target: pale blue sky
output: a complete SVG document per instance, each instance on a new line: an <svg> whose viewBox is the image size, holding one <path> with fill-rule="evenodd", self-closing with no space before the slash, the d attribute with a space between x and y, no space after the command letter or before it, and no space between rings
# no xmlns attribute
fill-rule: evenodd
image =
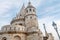
<svg viewBox="0 0 60 40"><path fill-rule="evenodd" d="M59 32L60 34L60 0L30 0L33 6L34 5L36 7L36 11L37 13L38 19L40 30L42 30L42 32L44 32L43 25L41 24L45 23L46 24L47 32L50 33L50 31L53 35L55 39L56 40L58 40L58 37L54 29L51 24L52 24L52 21L55 21L57 23ZM16 16L16 13L17 15L20 10L24 2L25 6L27 6L29 0L0 0L0 28L5 25L10 23L12 19L12 18ZM53 31L52 32L52 30L53 30Z"/></svg>

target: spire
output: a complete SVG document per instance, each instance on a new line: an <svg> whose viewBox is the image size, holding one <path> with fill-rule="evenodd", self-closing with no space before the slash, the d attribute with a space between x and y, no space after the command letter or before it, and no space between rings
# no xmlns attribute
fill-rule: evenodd
<svg viewBox="0 0 60 40"><path fill-rule="evenodd" d="M25 7L24 2L20 11L21 13L23 11Z"/></svg>
<svg viewBox="0 0 60 40"><path fill-rule="evenodd" d="M23 14L25 7L23 2L23 5L21 9L17 15L17 17L20 17L21 13L23 16L24 12Z"/></svg>
<svg viewBox="0 0 60 40"><path fill-rule="evenodd" d="M24 19L25 9L24 3L21 9L18 14L17 13L15 18L13 18L13 19L11 23L11 24L16 20L20 19Z"/></svg>
<svg viewBox="0 0 60 40"><path fill-rule="evenodd" d="M22 9L25 8L24 2L22 8Z"/></svg>

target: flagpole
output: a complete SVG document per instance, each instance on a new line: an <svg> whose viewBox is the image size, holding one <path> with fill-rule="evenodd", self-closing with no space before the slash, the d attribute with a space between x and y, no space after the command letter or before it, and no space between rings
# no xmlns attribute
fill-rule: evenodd
<svg viewBox="0 0 60 40"><path fill-rule="evenodd" d="M60 40L60 37L58 31L57 25L54 21L52 25L53 26L59 38L59 40Z"/></svg>

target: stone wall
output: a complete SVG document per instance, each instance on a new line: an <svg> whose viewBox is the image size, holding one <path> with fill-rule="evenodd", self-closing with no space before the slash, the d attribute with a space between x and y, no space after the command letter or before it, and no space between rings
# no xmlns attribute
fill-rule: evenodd
<svg viewBox="0 0 60 40"><path fill-rule="evenodd" d="M16 33L18 34L4 34L0 35L0 40L3 40L5 38L8 40L15 40L19 38L22 40L26 40L26 35L24 34L20 34ZM15 38L16 37L18 38Z"/></svg>

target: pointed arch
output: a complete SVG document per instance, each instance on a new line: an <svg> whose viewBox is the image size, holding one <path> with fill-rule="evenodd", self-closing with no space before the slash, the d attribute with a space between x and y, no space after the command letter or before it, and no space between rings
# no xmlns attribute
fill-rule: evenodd
<svg viewBox="0 0 60 40"><path fill-rule="evenodd" d="M3 37L2 40L7 40L7 38L5 37Z"/></svg>
<svg viewBox="0 0 60 40"><path fill-rule="evenodd" d="M21 40L21 37L17 35L18 36L14 36L14 40Z"/></svg>

